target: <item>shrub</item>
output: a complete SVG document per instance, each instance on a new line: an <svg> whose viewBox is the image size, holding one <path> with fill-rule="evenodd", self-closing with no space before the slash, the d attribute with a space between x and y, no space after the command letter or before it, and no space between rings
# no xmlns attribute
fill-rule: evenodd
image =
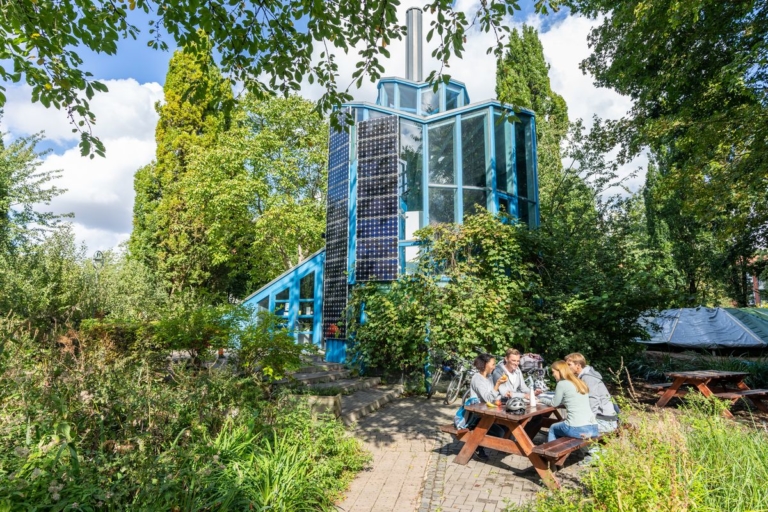
<svg viewBox="0 0 768 512"><path fill-rule="evenodd" d="M84 510L303 510L332 509L332 501L367 460L356 440L347 436L341 424L327 416L313 422L309 410L300 403L286 404L267 401L259 378L226 369L211 371L167 365L162 355L144 351L105 358L107 347L77 333L79 344L41 344L4 318L0 323L0 391L0 509L66 510L78 507Z"/></svg>

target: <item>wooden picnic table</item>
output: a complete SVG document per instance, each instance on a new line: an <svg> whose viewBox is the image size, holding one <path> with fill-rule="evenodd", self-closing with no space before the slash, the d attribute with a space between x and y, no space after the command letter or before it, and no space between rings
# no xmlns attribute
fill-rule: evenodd
<svg viewBox="0 0 768 512"><path fill-rule="evenodd" d="M548 426L563 419L555 407L539 404L533 407L529 406L524 414L518 415L508 413L502 408L490 408L485 404L477 404L464 407L466 410L478 415L481 419L474 429L463 434L459 437L465 444L453 462L464 465L470 460L478 446L482 446L499 451L522 456L528 458L549 489L556 489L560 487L560 483L550 469L550 465L537 454L533 452L534 444L524 428L534 417L542 416L542 426ZM503 425L509 429L506 439L502 438L486 435L493 424ZM549 418L553 413L556 418Z"/></svg>
<svg viewBox="0 0 768 512"><path fill-rule="evenodd" d="M741 398L748 398L760 411L768 413L768 407L762 401L768 394L768 390L751 390L743 380L750 374L746 372L738 372L711 370L701 370L697 371L669 372L664 374L673 379L672 383L660 385L662 395L655 405L663 408L673 396L683 396L688 392L680 387L686 385L696 388L706 397L714 396L732 401L732 405ZM729 418L733 417L729 410L723 413Z"/></svg>

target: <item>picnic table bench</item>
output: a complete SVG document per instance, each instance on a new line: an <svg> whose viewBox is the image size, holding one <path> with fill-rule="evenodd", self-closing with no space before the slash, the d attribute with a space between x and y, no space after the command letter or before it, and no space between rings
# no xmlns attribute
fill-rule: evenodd
<svg viewBox="0 0 768 512"><path fill-rule="evenodd" d="M753 403L756 408L763 412L768 413L768 406L762 401L768 397L768 389L750 389L743 380L750 374L746 372L735 372L712 370L698 370L700 371L670 372L664 374L674 379L673 382L648 386L656 389L662 395L655 405L663 408L674 396L683 397L688 391L680 387L684 385L694 388L707 397L714 396L724 399L731 400L731 405L741 399L747 399ZM723 411L726 417L732 418L734 416L728 411Z"/></svg>
<svg viewBox="0 0 768 512"><path fill-rule="evenodd" d="M480 419L474 429L456 429L452 424L440 427L441 431L448 433L465 444L453 462L464 465L470 460L476 449L480 446L503 452L522 456L528 458L548 488L557 489L561 486L551 469L548 461L535 451L535 447L524 427L534 418L541 416L543 425L550 425L554 422L563 420L555 407L541 404L527 408L524 414L509 414L502 408L489 408L484 404L465 406L466 410L478 415ZM487 435L488 431L494 423L507 427L508 431L506 437L502 438ZM551 414L556 417L550 419Z"/></svg>

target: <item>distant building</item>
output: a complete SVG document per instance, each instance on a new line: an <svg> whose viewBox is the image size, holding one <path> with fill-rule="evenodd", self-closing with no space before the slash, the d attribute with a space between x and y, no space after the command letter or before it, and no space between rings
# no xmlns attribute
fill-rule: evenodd
<svg viewBox="0 0 768 512"><path fill-rule="evenodd" d="M261 310L268 310L285 318L287 327L296 333L297 341L327 348L328 360L344 359L325 343L346 338L345 322L342 317L352 285L368 282L390 282L413 267L419 248L413 232L430 224L457 222L476 211L478 205L492 212L505 211L531 226L538 225L539 217L535 122L534 113L492 100L471 103L464 84L453 79L436 88L421 79L421 10L409 9L406 78L384 78L379 81L377 103L351 102L342 107L356 121L349 131L332 131L329 148L326 247L248 297L244 302ZM513 123L507 120L510 114L517 116Z"/></svg>

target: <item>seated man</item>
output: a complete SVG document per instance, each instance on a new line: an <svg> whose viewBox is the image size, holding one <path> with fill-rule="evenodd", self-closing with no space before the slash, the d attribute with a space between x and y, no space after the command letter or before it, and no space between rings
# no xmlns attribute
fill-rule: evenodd
<svg viewBox="0 0 768 512"><path fill-rule="evenodd" d="M605 433L610 432L616 429L618 425L618 417L609 393L603 381L600 373L588 365L583 355L579 353L573 353L566 356L565 360L570 368L580 379L586 383L589 389L589 399L592 412L596 415L599 433Z"/></svg>
<svg viewBox="0 0 768 512"><path fill-rule="evenodd" d="M591 408L597 419L598 431L601 434L614 431L618 426L617 410L611 400L610 395L600 373L588 365L582 353L572 353L566 356L565 361L570 368L588 387L589 400ZM599 456L600 448L598 444L593 444L587 450L587 454L579 465L588 465Z"/></svg>
<svg viewBox="0 0 768 512"><path fill-rule="evenodd" d="M510 348L506 351L504 360L498 364L492 374L492 379L495 384L503 375L507 375L507 381L502 384L498 389L500 394L508 398L513 397L517 397L528 398L530 394L530 389L526 384L521 371L519 367L521 355L518 350ZM533 438L540 428L542 418L538 415L526 425L525 429L529 437ZM536 395L540 394L542 390L534 390Z"/></svg>

